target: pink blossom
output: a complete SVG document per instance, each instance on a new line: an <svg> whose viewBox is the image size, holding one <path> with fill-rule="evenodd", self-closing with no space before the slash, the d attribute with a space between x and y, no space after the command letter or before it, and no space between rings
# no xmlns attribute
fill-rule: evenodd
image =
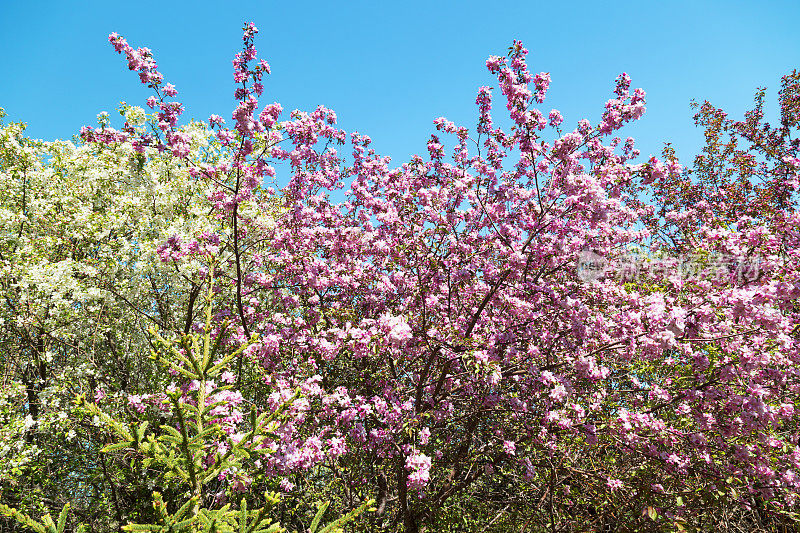
<svg viewBox="0 0 800 533"><path fill-rule="evenodd" d="M515 455L516 453L516 446L514 442L507 440L503 442L503 449L507 454L511 455Z"/></svg>
<svg viewBox="0 0 800 533"><path fill-rule="evenodd" d="M429 472L432 464L429 456L419 453L407 456L405 466L410 473L407 479L408 487L412 489L422 489L428 484L429 478Z"/></svg>

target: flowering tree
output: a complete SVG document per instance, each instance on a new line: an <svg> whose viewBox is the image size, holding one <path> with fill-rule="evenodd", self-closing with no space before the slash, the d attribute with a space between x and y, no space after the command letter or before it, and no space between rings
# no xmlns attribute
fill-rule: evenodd
<svg viewBox="0 0 800 533"><path fill-rule="evenodd" d="M698 110L694 118L696 125L703 127L706 142L701 154L696 157L693 170L676 179L668 179L667 167L676 164L674 153L669 146L665 152L667 166L657 160L649 181L659 202L654 217L648 217L648 226L654 234L677 250L688 251L699 245L700 219L708 226L721 225L729 226L751 219L777 229L788 214L794 211L798 157L800 141L796 138L800 113L800 74L795 70L782 78L779 96L780 124L777 128L764 121L764 99L767 91L762 88L756 94L754 107L742 121L731 120L725 112L706 101L702 104L693 103L693 107Z"/></svg>
<svg viewBox="0 0 800 533"><path fill-rule="evenodd" d="M672 154L639 165L633 139L621 140L619 130L644 114L645 94L621 74L598 125L582 119L570 130L558 110L542 111L550 77L528 71L527 50L515 40L506 57L490 56L485 65L496 78L508 116L498 119L489 86L477 91L478 124L473 131L440 117L423 156L395 168L371 149L369 136L339 130L333 110L294 111L283 121L280 103L259 106L269 65L256 57L254 25L248 24L233 64L237 103L230 128L219 115L180 129L176 88L163 80L151 53L112 33L109 41L154 92L149 132L128 119L123 129L83 128L81 149L100 161L109 152L126 179L147 167L170 199L176 177L184 211L137 220L139 235L120 238L118 246L148 260L111 261L123 283L99 285L94 296L114 302L122 316L111 330L135 347L127 352L139 362L155 337L123 329L142 320L153 322L177 363L134 388L120 387L113 403L89 379L74 387L138 421L155 420L180 443L185 427L195 427L197 438L183 460L206 471L213 490L188 478L192 512L219 510L238 492L282 491L284 503L274 511L302 526L309 495L333 501L330 510L341 515L374 497L375 512L352 526L368 530L462 530L473 527L502 530L611 527L704 527L729 514L746 527L794 519L800 455L796 431L798 274L793 261L798 237L793 192L798 180L796 74L784 80L782 127L774 131L760 127L761 107L743 123L727 122L706 105L696 120L709 131L709 146L695 165L703 188L695 189ZM116 472L100 491L116 499L118 523L146 515L142 508L120 506L116 490L149 491L126 465L131 438L116 428L124 444L111 450ZM624 264L635 266L635 279L585 274L576 263L589 256L605 270ZM747 139L760 153L763 164L717 142L722 131ZM217 346L219 361L189 358L191 334ZM93 320L89 305L74 297L62 305L64 320ZM86 439L102 448L116 414L97 418ZM235 470L218 462L259 432L258 452L236 453ZM194 402L194 419L164 420L162 399L171 398L175 415ZM9 307L24 302L19 275L7 275ZM29 231L26 208L15 207L16 225L21 236ZM631 260L634 250L660 260L656 270ZM127 286L141 287L151 270L165 276L129 296ZM199 407L206 403L215 419L207 434ZM175 513L183 492L173 490L168 512ZM154 470L144 477L166 484L165 470ZM24 361L38 361L43 351L28 347ZM12 412L18 414L33 414L34 399ZM38 255L50 254L59 247L41 241ZM230 385L207 403L220 378ZM65 349L64 359L82 362L81 352ZM735 186L720 185L720 178L739 173ZM747 187L755 175L765 177L765 185ZM757 259L757 275L740 275ZM50 304L61 289L43 292ZM728 260L722 273L714 253ZM254 418L244 417L243 405L251 405ZM89 251L104 250L95 237ZM280 423L268 417L284 408Z"/></svg>

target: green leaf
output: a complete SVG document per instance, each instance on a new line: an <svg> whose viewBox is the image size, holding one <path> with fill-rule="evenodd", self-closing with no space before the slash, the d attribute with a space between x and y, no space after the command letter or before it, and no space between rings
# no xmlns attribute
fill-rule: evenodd
<svg viewBox="0 0 800 533"><path fill-rule="evenodd" d="M150 524L128 524L122 527L123 531L139 532L158 531L162 529L162 527L158 525Z"/></svg>
<svg viewBox="0 0 800 533"><path fill-rule="evenodd" d="M66 525L66 521L69 511L70 507L70 503L68 501L64 506L59 516L56 529L57 529L57 533L63 533Z"/></svg>
<svg viewBox="0 0 800 533"><path fill-rule="evenodd" d="M177 437L170 435L162 435L158 438L165 442L172 443L175 445L181 445L182 443L182 439L181 437Z"/></svg>
<svg viewBox="0 0 800 533"><path fill-rule="evenodd" d="M275 523L270 525L265 529L259 529L252 532L253 533L277 533L281 531L284 531L282 527L277 523Z"/></svg>
<svg viewBox="0 0 800 533"><path fill-rule="evenodd" d="M191 439L192 442L199 441L203 440L210 435L212 435L220 431L220 424L213 424L205 428Z"/></svg>
<svg viewBox="0 0 800 533"><path fill-rule="evenodd" d="M109 453L120 450L132 448L133 441L129 441L127 442L121 442L105 446L101 451L104 453Z"/></svg>
<svg viewBox="0 0 800 533"><path fill-rule="evenodd" d="M192 525L195 521L195 516L190 518L179 522L175 522L170 526L174 532L175 530L179 531Z"/></svg>
<svg viewBox="0 0 800 533"><path fill-rule="evenodd" d="M181 434L180 433L175 427L167 425L161 425L160 428L168 433L173 436L179 439L181 438ZM165 435L162 435L161 438L165 437Z"/></svg>
<svg viewBox="0 0 800 533"><path fill-rule="evenodd" d="M243 497L240 504L240 510L239 523L240 533L247 533L247 500Z"/></svg>
<svg viewBox="0 0 800 533"><path fill-rule="evenodd" d="M309 533L316 533L317 529L322 518L324 514L330 505L330 501L320 505L318 511L315 516L309 528Z"/></svg>
<svg viewBox="0 0 800 533"><path fill-rule="evenodd" d="M193 504L197 501L197 497L193 497L181 506L181 507L174 515L175 520L180 520L191 508Z"/></svg>
<svg viewBox="0 0 800 533"><path fill-rule="evenodd" d="M375 500L371 499L362 504L362 505L346 514L335 521L329 524L318 533L332 533L346 524L352 521L366 510L375 504Z"/></svg>
<svg viewBox="0 0 800 533"><path fill-rule="evenodd" d="M46 514L42 516L42 521L47 528L49 532L54 533L56 533L56 525L53 521L51 516L48 512Z"/></svg>

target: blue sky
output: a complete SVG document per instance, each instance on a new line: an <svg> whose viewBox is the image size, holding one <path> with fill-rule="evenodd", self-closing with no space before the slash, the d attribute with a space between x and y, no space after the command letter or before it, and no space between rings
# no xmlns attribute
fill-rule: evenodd
<svg viewBox="0 0 800 533"><path fill-rule="evenodd" d="M68 138L84 124L94 124L99 111L113 112L121 100L141 105L149 93L106 41L113 30L125 36L133 46L150 46L167 80L175 84L187 110L184 117L205 119L214 112L229 120L234 103L231 59L241 46L240 30L243 22L253 20L261 31L255 45L272 66L262 104L280 101L285 110L310 110L320 103L337 111L341 127L370 135L378 152L391 156L398 165L415 153L424 153L434 118L442 116L471 128L475 125L474 97L479 86L493 83L483 63L490 54L504 55L513 39L521 39L529 50L531 71L550 71L553 80L542 110L560 109L569 128L583 117L597 121L619 73L626 72L648 93L646 118L628 130L645 155L659 152L664 141L672 141L685 165L699 149L703 134L691 122L690 99L708 99L737 117L750 106L756 87L768 86L768 104L774 110L780 76L800 65L800 38L796 28L800 7L798 0L634 2L569 1L551 2L295 2L255 1L233 3L198 1L123 2L0 1L0 104L13 119L28 122L30 136L46 139ZM495 108L502 107L500 91L495 91Z"/></svg>

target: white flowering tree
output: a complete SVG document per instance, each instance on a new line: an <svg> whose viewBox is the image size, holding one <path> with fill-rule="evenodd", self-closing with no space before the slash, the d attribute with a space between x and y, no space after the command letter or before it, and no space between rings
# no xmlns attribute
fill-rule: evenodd
<svg viewBox="0 0 800 533"><path fill-rule="evenodd" d="M67 494L81 494L86 507L74 504L73 511L91 516L105 506L96 488L108 482L96 477L109 467L97 455L96 428L81 425L70 413L70 401L77 392L103 398L125 410L129 393L142 392L160 379L146 358L149 348L146 332L151 325L164 330L185 331L201 308L200 285L191 278L196 265L188 264L179 269L160 260L157 247L172 235L196 234L213 225L201 202L207 195L207 185L191 178L180 161L154 153L138 154L125 142L112 147L60 141L47 143L24 138L24 124L13 123L0 127L0 228L0 329L0 358L4 371L0 399L0 443L0 477L4 502L29 504L45 500L58 507ZM193 158L216 157L202 124L193 124L184 129L191 140ZM130 126L144 131L148 118L141 108L123 106L120 111ZM108 115L102 114L99 129L110 130Z"/></svg>

